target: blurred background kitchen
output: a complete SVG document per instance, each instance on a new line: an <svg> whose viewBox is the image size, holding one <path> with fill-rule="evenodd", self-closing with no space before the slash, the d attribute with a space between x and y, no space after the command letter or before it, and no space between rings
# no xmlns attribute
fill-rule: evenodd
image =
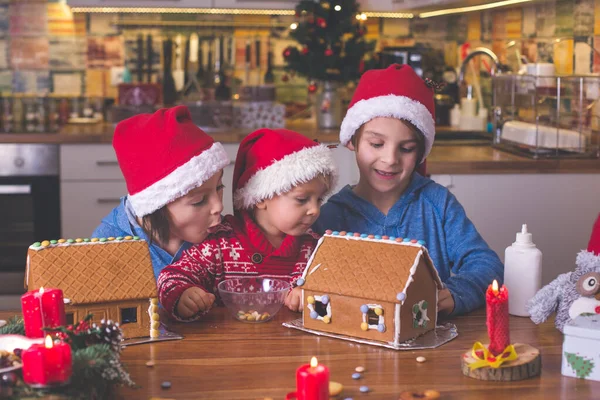
<svg viewBox="0 0 600 400"><path fill-rule="evenodd" d="M426 166L429 176L455 193L490 246L501 255L523 223L528 223L549 264L544 281L571 268L573 254L584 246L600 203L600 0L308 0L0 0L0 307L7 307L22 293L26 248L36 240L86 237L127 191L111 145L114 124L128 117L178 103L188 105L197 124L223 143L233 160L240 139L257 127L287 127L327 143L336 143L339 126L358 78L365 70L397 63L411 65L422 77L436 82L436 143ZM352 154L345 149L334 149L341 171L340 185L356 182L358 176ZM231 197L225 193L225 212L231 212ZM232 164L225 169L225 182L231 179Z"/></svg>

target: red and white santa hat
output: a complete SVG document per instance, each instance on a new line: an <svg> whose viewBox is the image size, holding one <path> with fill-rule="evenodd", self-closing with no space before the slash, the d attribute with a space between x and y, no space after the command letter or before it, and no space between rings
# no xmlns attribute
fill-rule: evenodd
<svg viewBox="0 0 600 400"><path fill-rule="evenodd" d="M600 257L600 214L599 214L593 227L591 236L588 244L587 251L596 255Z"/></svg>
<svg viewBox="0 0 600 400"><path fill-rule="evenodd" d="M266 129L260 129L245 137L240 144L236 159L233 178L233 194L234 208L238 210L251 208L262 201L287 192L299 184L308 182L319 175L331 175L333 179L331 190L335 184L337 171L331 151L328 147L311 140L304 136L293 131L282 129Z"/></svg>
<svg viewBox="0 0 600 400"><path fill-rule="evenodd" d="M168 109L161 109L152 114L141 114L122 121L116 126L113 143L119 164L127 185L129 199L137 216L141 217L149 214L185 195L193 189L200 186L217 172L231 162L222 146L193 123L188 107L179 106Z"/></svg>
<svg viewBox="0 0 600 400"><path fill-rule="evenodd" d="M421 162L426 158L432 147L435 135L435 118L434 91L414 71L409 65L392 64L388 68L369 70L363 74L356 89L340 129L340 141L344 146L348 143L359 128L367 122L377 117L391 117L408 121L418 128L425 138L425 150Z"/></svg>

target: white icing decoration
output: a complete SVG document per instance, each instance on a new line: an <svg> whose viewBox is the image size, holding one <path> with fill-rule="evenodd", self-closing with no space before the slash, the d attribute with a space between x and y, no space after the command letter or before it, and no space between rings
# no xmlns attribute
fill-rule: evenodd
<svg viewBox="0 0 600 400"><path fill-rule="evenodd" d="M600 302L594 298L590 297L580 297L572 303L569 309L569 318L574 319L581 314L586 313L596 314L595 308L600 306Z"/></svg>
<svg viewBox="0 0 600 400"><path fill-rule="evenodd" d="M82 242L76 243L78 242L68 243L67 242L61 243L51 244L47 246L38 246L36 247L32 245L29 246L29 249L37 251L58 247L74 246L87 245L94 245L103 244L101 245L118 243L137 242L145 242L144 238L135 240L134 239L126 240L125 239L119 240L114 240L107 240L103 242L98 241L94 242L88 241L90 242Z"/></svg>
<svg viewBox="0 0 600 400"><path fill-rule="evenodd" d="M331 298L330 300L326 305L326 309L327 313L326 316L329 317L331 323L332 312L331 311ZM307 307L311 313L312 312L315 311L314 305L312 304L308 304ZM313 296L316 302L317 301L322 302L321 300L324 295L323 296L319 295L317 295ZM317 320L319 320L323 321L323 316L317 314Z"/></svg>
<svg viewBox="0 0 600 400"><path fill-rule="evenodd" d="M153 335L153 330L152 326L154 321L152 317L153 317L154 314L157 314L158 316L158 312L154 313L152 312L152 308L154 304L152 304L152 298L150 298L149 301L150 304L148 310L148 314L150 318L149 335L151 337L157 337L160 335ZM159 329L156 329L156 331L159 331ZM156 306L158 307L158 303Z"/></svg>
<svg viewBox="0 0 600 400"><path fill-rule="evenodd" d="M421 319L417 321L418 323L418 327L423 327L423 326L425 322L429 322L430 320L427 316L427 310L428 308L423 309L423 304L426 300L422 300L415 304L416 306L417 304L421 313ZM411 310L413 317L413 322L416 318L416 314L411 308Z"/></svg>
<svg viewBox="0 0 600 400"><path fill-rule="evenodd" d="M400 332L401 325L400 316L400 312L401 304L396 303L398 304L395 304L395 318L394 323L395 327L394 344L397 345L399 344Z"/></svg>
<svg viewBox="0 0 600 400"><path fill-rule="evenodd" d="M378 325L385 325L385 319L383 314L379 315L378 324L374 325L368 324L368 329L373 329L377 330L378 329ZM369 309L369 310L373 310L376 308L380 308L383 310L382 306L378 304L366 304ZM368 323L368 312L366 313L362 313L362 319L364 323Z"/></svg>
<svg viewBox="0 0 600 400"><path fill-rule="evenodd" d="M310 272L309 275L310 275L316 271L321 265L321 263L320 263L314 267Z"/></svg>
<svg viewBox="0 0 600 400"><path fill-rule="evenodd" d="M312 254L307 263L307 265L304 270L301 277L306 280L309 268L310 267L319 247L322 243L324 239L325 236L322 236L318 241Z"/></svg>

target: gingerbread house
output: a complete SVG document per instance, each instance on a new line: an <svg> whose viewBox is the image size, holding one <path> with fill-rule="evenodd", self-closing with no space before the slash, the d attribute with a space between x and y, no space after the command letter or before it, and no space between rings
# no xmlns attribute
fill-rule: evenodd
<svg viewBox="0 0 600 400"><path fill-rule="evenodd" d="M30 290L36 290L42 287L60 288L64 295L67 324L79 321L89 314L93 314L93 321L98 322L104 319L118 322L122 329L124 338L149 337L159 337L159 322L157 289L147 242L136 237L128 236L121 238L65 239L37 242L28 248L26 286Z"/></svg>
<svg viewBox="0 0 600 400"><path fill-rule="evenodd" d="M313 331L325 332L333 336L396 345L435 329L437 321L437 291L442 288L442 283L422 241L400 238L352 233L328 231L319 241L298 284L302 288L303 314L302 319L303 327Z"/></svg>

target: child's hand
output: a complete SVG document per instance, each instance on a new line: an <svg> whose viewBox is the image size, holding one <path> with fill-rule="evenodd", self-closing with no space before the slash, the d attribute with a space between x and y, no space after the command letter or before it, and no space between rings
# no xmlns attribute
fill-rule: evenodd
<svg viewBox="0 0 600 400"><path fill-rule="evenodd" d="M215 296L213 294L209 293L198 287L190 287L183 292L177 305L177 314L183 318L189 318L200 312L208 311L212 306L215 300Z"/></svg>
<svg viewBox="0 0 600 400"><path fill-rule="evenodd" d="M438 292L438 313L445 315L450 314L454 310L455 304L454 300L451 293L448 289L443 289Z"/></svg>
<svg viewBox="0 0 600 400"><path fill-rule="evenodd" d="M302 308L301 301L301 297L302 291L301 293L302 288L296 287L289 292L286 298L284 303L286 307L287 307L292 311L296 312L300 312Z"/></svg>

